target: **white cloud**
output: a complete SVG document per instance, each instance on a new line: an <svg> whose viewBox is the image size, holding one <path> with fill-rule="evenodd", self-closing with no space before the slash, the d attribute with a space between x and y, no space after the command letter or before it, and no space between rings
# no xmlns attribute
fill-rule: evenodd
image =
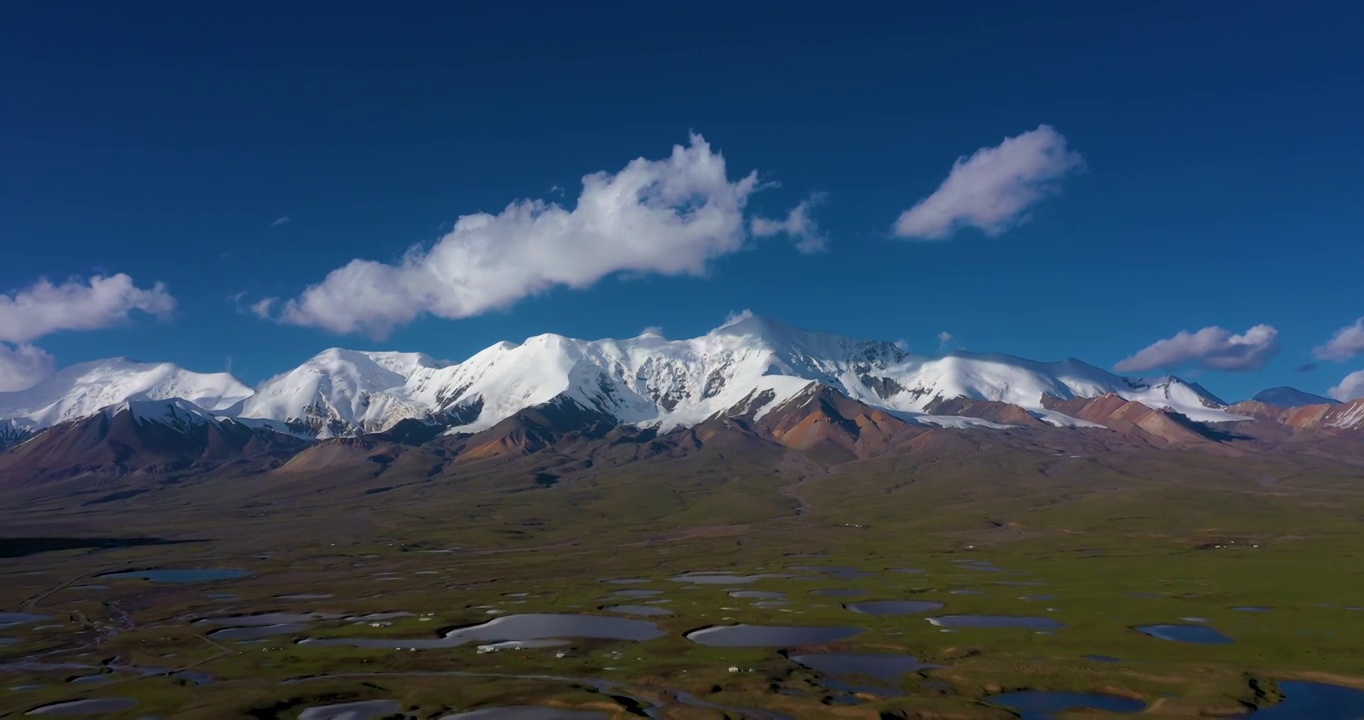
<svg viewBox="0 0 1364 720"><path fill-rule="evenodd" d="M25 344L14 346L0 341L0 392L10 392L28 389L55 372L55 360L52 356L36 346Z"/></svg>
<svg viewBox="0 0 1364 720"><path fill-rule="evenodd" d="M728 313L724 321L718 328L729 327L743 321L754 317L754 313L749 309L745 309L741 311L732 311Z"/></svg>
<svg viewBox="0 0 1364 720"><path fill-rule="evenodd" d="M796 247L799 252L806 254L822 252L828 249L828 237L821 232L816 224L809 216L810 209L824 201L828 195L824 193L814 193L794 207L783 220L774 220L756 216L751 222L751 231L755 237L767 237L784 233L796 240Z"/></svg>
<svg viewBox="0 0 1364 720"><path fill-rule="evenodd" d="M0 341L21 344L54 332L64 330L85 330L109 327L126 321L132 311L137 310L163 318L173 312L177 302L160 282L147 289L138 288L131 277L121 273L106 277L93 275L88 281L72 279L58 286L43 278L30 287L7 294L0 294Z"/></svg>
<svg viewBox="0 0 1364 720"><path fill-rule="evenodd" d="M280 227L290 223L292 218L286 215L277 218L269 224L272 227Z"/></svg>
<svg viewBox="0 0 1364 720"><path fill-rule="evenodd" d="M1065 138L1048 125L1040 125L1037 129L1006 139L999 146L981 148L969 157L958 158L948 176L935 192L899 216L893 232L898 237L932 240L944 239L963 227L976 227L990 236L996 236L1028 219L1027 212L1030 207L1058 190L1058 180L1085 167L1083 159L1078 153L1067 151Z"/></svg>
<svg viewBox="0 0 1364 720"><path fill-rule="evenodd" d="M1273 326L1263 324L1252 327L1240 336L1220 327L1206 327L1193 334L1183 330L1171 338L1160 340L1114 365L1117 372L1142 372L1154 369L1189 366L1211 370L1234 371L1251 371L1260 369L1278 350L1277 331Z"/></svg>
<svg viewBox="0 0 1364 720"><path fill-rule="evenodd" d="M252 314L264 319L268 319L274 306L277 302L277 298L265 298L250 305L249 310Z"/></svg>
<svg viewBox="0 0 1364 720"><path fill-rule="evenodd" d="M639 334L640 337L651 336L663 338L664 334L661 326L647 326Z"/></svg>
<svg viewBox="0 0 1364 720"><path fill-rule="evenodd" d="M1315 349L1315 354L1318 359L1339 361L1348 359L1364 353L1364 318L1360 318L1352 324L1337 331L1327 343Z"/></svg>
<svg viewBox="0 0 1364 720"><path fill-rule="evenodd" d="M1342 402L1364 397L1364 369L1349 374L1337 385L1327 391L1328 396Z"/></svg>
<svg viewBox="0 0 1364 720"><path fill-rule="evenodd" d="M675 146L670 156L662 160L635 159L617 173L599 172L583 177L583 189L572 209L544 200L519 200L497 214L480 213L460 217L451 231L429 248L414 247L393 265L357 258L277 308L259 303L254 308L287 323L318 327L337 333L362 332L378 338L424 314L455 320L510 306L521 299L560 286L583 290L613 272L702 275L710 259L740 250L746 242L744 206L757 184L756 172L734 181L728 180L724 158L696 134L687 146Z"/></svg>
<svg viewBox="0 0 1364 720"><path fill-rule="evenodd" d="M944 353L949 351L956 347L956 340L952 333L945 331L943 331L938 334L939 346L939 351Z"/></svg>

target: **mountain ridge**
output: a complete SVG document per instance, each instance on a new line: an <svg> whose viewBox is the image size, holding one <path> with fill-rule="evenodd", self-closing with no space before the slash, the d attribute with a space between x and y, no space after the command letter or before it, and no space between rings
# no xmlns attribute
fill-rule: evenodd
<svg viewBox="0 0 1364 720"><path fill-rule="evenodd" d="M443 427L454 434L478 434L527 409L566 399L617 424L671 431L722 417L749 415L755 420L815 387L826 387L848 399L916 425L1004 427L1034 423L1076 428L1105 425L1060 409L1066 401L1114 396L1201 423L1237 423L1249 420L1200 385L1172 376L1129 379L1073 358L1046 363L1008 355L959 351L937 357L915 356L893 342L857 339L803 330L771 318L748 315L692 339L671 340L651 331L629 339L582 340L546 332L519 343L499 341L462 362L441 361L423 353L327 349L252 389L228 373L194 373L167 363L139 363L119 358L72 366L27 391L0 394L0 449L44 428L93 414L123 401L183 399L212 415L262 429L320 439L377 434L408 420Z"/></svg>

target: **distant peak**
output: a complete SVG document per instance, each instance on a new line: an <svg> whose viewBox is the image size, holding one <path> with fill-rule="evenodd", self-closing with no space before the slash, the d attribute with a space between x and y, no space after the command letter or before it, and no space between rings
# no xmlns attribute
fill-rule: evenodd
<svg viewBox="0 0 1364 720"><path fill-rule="evenodd" d="M1327 397L1305 392L1289 386L1281 386L1262 391L1253 396L1252 400L1269 405L1288 408L1312 405L1323 405L1338 404L1336 400Z"/></svg>

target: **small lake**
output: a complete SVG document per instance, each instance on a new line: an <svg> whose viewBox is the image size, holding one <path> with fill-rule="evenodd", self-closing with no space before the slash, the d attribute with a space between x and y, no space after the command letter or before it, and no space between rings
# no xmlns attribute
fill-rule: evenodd
<svg viewBox="0 0 1364 720"><path fill-rule="evenodd" d="M97 576L103 579L140 579L160 583L192 583L239 579L249 575L247 571L228 569L153 569L113 573Z"/></svg>
<svg viewBox="0 0 1364 720"><path fill-rule="evenodd" d="M50 616L26 613L10 612L0 612L0 628L9 627L50 619Z"/></svg>
<svg viewBox="0 0 1364 720"><path fill-rule="evenodd" d="M791 577L789 575L779 574L763 574L743 575L727 572L710 572L708 573L687 573L669 578L673 581L705 585L750 584L762 579Z"/></svg>
<svg viewBox="0 0 1364 720"><path fill-rule="evenodd" d="M13 637L0 637L0 646L14 645L19 643L21 639Z"/></svg>
<svg viewBox="0 0 1364 720"><path fill-rule="evenodd" d="M472 642L489 643L525 640L549 640L571 638L640 641L650 640L667 634L654 623L626 618L603 616L560 614L526 614L503 616L483 624L450 630L443 638L404 639L400 638L312 638L303 640L300 644L330 646L349 646L365 648L413 649L430 649L458 647Z"/></svg>
<svg viewBox="0 0 1364 720"><path fill-rule="evenodd" d="M298 716L298 720L376 720L390 716L399 712L401 705L395 700L372 700L356 702L310 707L303 710Z"/></svg>
<svg viewBox="0 0 1364 720"><path fill-rule="evenodd" d="M211 674L195 671L185 670L171 673L171 677L187 684L202 686L211 684L214 678Z"/></svg>
<svg viewBox="0 0 1364 720"><path fill-rule="evenodd" d="M791 660L814 671L827 675L866 676L889 682L897 681L902 675L923 670L944 667L921 662L913 656L893 654L866 654L818 653L794 655L790 656Z"/></svg>
<svg viewBox="0 0 1364 720"><path fill-rule="evenodd" d="M322 619L334 619L342 616L313 613L276 613L214 617L198 619L193 623L199 625L259 626L275 625L287 623L304 623Z"/></svg>
<svg viewBox="0 0 1364 720"><path fill-rule="evenodd" d="M40 707L30 711L25 715L34 716L75 716L108 714L121 712L129 710L137 706L137 701L131 698L121 697L110 697L108 698L94 698L57 703Z"/></svg>
<svg viewBox="0 0 1364 720"><path fill-rule="evenodd" d="M1048 720L1068 711L1085 709L1117 713L1140 713L1148 706L1144 701L1123 696L1093 693L1039 691L1022 691L991 696L986 699L990 703L1016 711L1023 720Z"/></svg>
<svg viewBox="0 0 1364 720"><path fill-rule="evenodd" d="M439 720L606 720L610 717L609 713L588 711L574 711L542 706L520 706L514 707L487 708L443 716Z"/></svg>
<svg viewBox="0 0 1364 720"><path fill-rule="evenodd" d="M628 615L647 616L664 616L673 615L672 611L661 607L642 605L620 605L607 608L609 611Z"/></svg>
<svg viewBox="0 0 1364 720"><path fill-rule="evenodd" d="M1281 681L1276 683L1285 698L1282 703L1250 713L1254 720L1289 720L1299 718L1311 718L1315 720L1353 720L1364 717L1364 691L1356 689L1320 683L1297 681Z"/></svg>
<svg viewBox="0 0 1364 720"><path fill-rule="evenodd" d="M277 599L291 601L313 601L331 599L334 595L327 593L300 593L277 596Z"/></svg>
<svg viewBox="0 0 1364 720"><path fill-rule="evenodd" d="M642 589L627 589L612 592L612 596L635 598L652 597L661 595L663 591Z"/></svg>
<svg viewBox="0 0 1364 720"><path fill-rule="evenodd" d="M1237 606L1230 608L1235 611L1246 612L1266 612L1272 610L1272 607L1266 606Z"/></svg>
<svg viewBox="0 0 1364 720"><path fill-rule="evenodd" d="M777 647L822 644L846 639L862 633L863 629L852 627L781 626L772 626L740 624L705 628L687 633L686 638L700 645L716 647Z"/></svg>
<svg viewBox="0 0 1364 720"><path fill-rule="evenodd" d="M298 634L309 630L310 625L303 623L283 623L271 625L226 628L209 633L207 637L213 640L223 642L240 642L257 640L282 635Z"/></svg>
<svg viewBox="0 0 1364 720"><path fill-rule="evenodd" d="M768 591L741 590L729 592L729 597L744 599L754 599L773 600L786 599L786 593Z"/></svg>
<svg viewBox="0 0 1364 720"><path fill-rule="evenodd" d="M895 616L921 613L939 609L943 607L943 603L927 601L890 600L852 603L846 604L845 608L855 613L879 616Z"/></svg>
<svg viewBox="0 0 1364 720"><path fill-rule="evenodd" d="M78 684L94 684L106 682L113 678L112 674L96 674L69 678L68 682Z"/></svg>
<svg viewBox="0 0 1364 720"><path fill-rule="evenodd" d="M1054 630L1063 628L1064 624L1052 618L1029 616L952 615L951 615L934 618L928 618L928 622L936 626L947 628L979 628L1002 629L1012 628L1038 630Z"/></svg>
<svg viewBox="0 0 1364 720"><path fill-rule="evenodd" d="M1162 640L1199 644L1228 644L1235 641L1212 627L1200 625L1161 624L1135 627L1137 631Z"/></svg>

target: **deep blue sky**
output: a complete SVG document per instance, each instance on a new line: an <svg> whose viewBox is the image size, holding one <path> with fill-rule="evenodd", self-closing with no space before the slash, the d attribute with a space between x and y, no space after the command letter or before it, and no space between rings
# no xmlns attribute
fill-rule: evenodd
<svg viewBox="0 0 1364 720"><path fill-rule="evenodd" d="M1181 330L1274 325L1283 349L1262 372L1195 372L1211 390L1232 400L1280 383L1320 393L1363 364L1361 358L1295 373L1334 332L1364 314L1364 42L1364 10L1355 3L903 3L894 8L833 4L564 4L536 7L502 3L234 3L10 3L0 15L0 292L19 291L39 279L125 272L143 286L163 280L180 305L169 321L141 317L107 330L58 332L34 341L64 364L113 355L174 362L199 371L232 369L254 383L329 346L418 350L456 361L495 341L551 331L581 337L629 336L656 324L671 338L701 334L744 307L808 328L908 342L916 352L937 353L942 330L968 348L1050 360L1074 355L1105 367ZM433 243L461 214L498 211L518 198L575 199L585 173L620 170L632 157L662 158L693 130L724 154L733 178L753 169L782 187L756 193L750 208L776 217L814 190L829 196L812 214L830 238L830 252L803 256L782 240L754 241L754 249L715 259L706 277L610 277L587 290L558 289L475 319L421 319L381 341L274 323L240 311L229 298L291 297L355 257L391 262L413 243ZM941 243L891 238L895 217L939 186L957 158L1044 124L1052 125L1089 166L1031 212L1031 220L995 238L967 228Z"/></svg>

